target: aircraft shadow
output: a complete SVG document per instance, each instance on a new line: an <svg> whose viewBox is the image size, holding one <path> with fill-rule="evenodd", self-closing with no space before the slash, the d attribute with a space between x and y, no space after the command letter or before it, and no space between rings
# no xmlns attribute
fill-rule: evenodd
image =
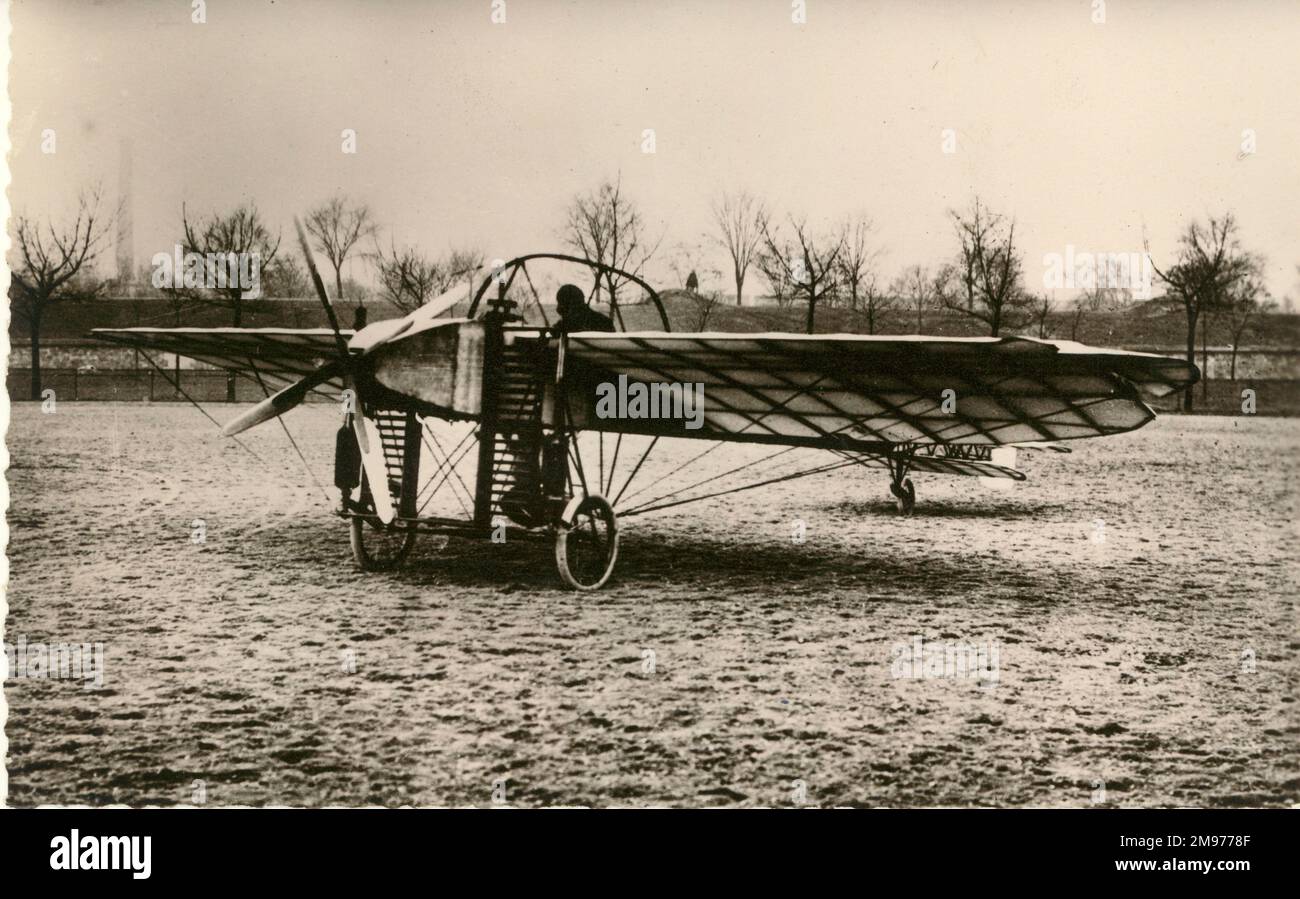
<svg viewBox="0 0 1300 899"><path fill-rule="evenodd" d="M946 501L940 500L927 502L921 498L907 519L1015 519L1048 515L1066 510L1067 506L1057 503L1044 503L1015 500ZM822 506L826 510L858 517L878 516L898 518L900 514L892 500L878 500L862 501L846 500Z"/></svg>
<svg viewBox="0 0 1300 899"><path fill-rule="evenodd" d="M1059 589L1062 575L1018 564L1013 557L976 553L894 553L864 537L861 547L838 543L827 546L802 545L740 533L734 536L642 534L628 532L621 541L618 565L605 591L652 588L665 591L663 597L698 599L712 595L735 595L750 590L768 593L785 585L801 593L849 588L922 595L936 589L975 589L982 583L995 582L1002 588L1023 587L1027 594L1044 595L1043 582L1050 581ZM453 539L440 549L441 538L430 537L417 547L400 571L374 575L413 585L497 588L505 592L540 592L565 591L555 570L552 542L548 539L520 540L497 546L482 540Z"/></svg>

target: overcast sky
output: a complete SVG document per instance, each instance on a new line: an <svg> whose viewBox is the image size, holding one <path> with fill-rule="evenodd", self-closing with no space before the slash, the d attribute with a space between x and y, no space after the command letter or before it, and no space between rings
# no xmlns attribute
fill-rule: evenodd
<svg viewBox="0 0 1300 899"><path fill-rule="evenodd" d="M1268 286L1275 296L1300 294L1300 2L1110 2L1104 24L1094 24L1092 1L875 3L807 0L807 24L792 24L790 0L719 2L505 0L506 24L492 24L492 0L382 3L208 0L205 24L192 24L189 0L101 3L15 0L12 10L12 206L38 214L68 208L79 185L97 179L116 192L121 138L132 143L135 257L140 265L176 244L182 200L203 213L251 199L288 237L292 217L337 190L370 203L387 232L434 253L472 243L494 258L559 248L564 207L575 193L617 173L669 248L710 232L709 198L724 187L748 188L773 206L827 225L860 210L876 220L886 277L912 262L934 264L952 255L955 245L945 211L978 194L1019 222L1029 287L1040 287L1045 252L1140 252L1145 225L1157 264L1167 262L1186 220L1229 209L1239 216L1245 246L1268 256ZM357 153L342 153L341 131L356 130ZM41 153L42 130L55 129L57 151ZM1244 129L1254 129L1258 152L1242 155ZM943 129L957 132L957 152L942 153ZM655 129L655 153L641 152L646 128Z"/></svg>

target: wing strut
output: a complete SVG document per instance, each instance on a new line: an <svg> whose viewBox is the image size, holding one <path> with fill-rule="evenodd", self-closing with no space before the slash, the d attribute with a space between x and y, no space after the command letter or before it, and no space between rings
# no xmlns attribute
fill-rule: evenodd
<svg viewBox="0 0 1300 899"><path fill-rule="evenodd" d="M660 503L648 506L644 505L619 514L622 518L673 507L757 488L768 485L824 473L859 464L855 459L824 464L816 467L737 487L666 503Z"/></svg>

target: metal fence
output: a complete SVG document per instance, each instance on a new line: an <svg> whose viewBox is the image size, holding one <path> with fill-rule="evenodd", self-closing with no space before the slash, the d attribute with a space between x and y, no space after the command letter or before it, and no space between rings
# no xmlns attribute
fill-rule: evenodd
<svg viewBox="0 0 1300 899"><path fill-rule="evenodd" d="M53 390L58 401L103 401L186 402L185 394L199 402L224 402L228 396L228 384L233 377L236 402L255 402L265 398L265 391L255 382L217 370L181 369L179 373L173 370L167 372L166 376L155 370L105 370L81 371L74 369L42 369L41 390ZM7 379L8 394L11 401L31 400L31 372L27 369L9 369ZM328 401L323 397L310 395L309 401ZM173 384L178 383L184 394Z"/></svg>

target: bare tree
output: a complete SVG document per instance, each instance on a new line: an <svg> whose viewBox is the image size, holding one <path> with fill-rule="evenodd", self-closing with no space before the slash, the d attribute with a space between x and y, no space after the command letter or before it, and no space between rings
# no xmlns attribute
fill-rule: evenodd
<svg viewBox="0 0 1300 899"><path fill-rule="evenodd" d="M204 285L191 285L187 262L182 294L230 309L233 327L241 327L245 303L254 297L246 296L246 286L239 277L228 277L225 267L228 263L231 269L256 266L259 289L261 273L273 267L280 240L278 233L273 239L254 204L249 203L238 207L227 215L213 213L206 218L192 223L189 219L186 207L182 205L183 249L186 254L196 254L204 259L207 278ZM236 401L236 377L232 372L227 379L227 403ZM183 276L177 271L172 277L177 280Z"/></svg>
<svg viewBox="0 0 1300 899"><path fill-rule="evenodd" d="M837 262L839 284L836 297L841 303L846 303L855 316L860 313L866 317L868 335L875 333L880 315L895 305L897 296L881 288L878 266L882 250L874 244L872 236L874 225L866 216L858 215L850 218L845 224L843 232L844 248Z"/></svg>
<svg viewBox="0 0 1300 899"><path fill-rule="evenodd" d="M919 265L913 265L904 269L892 283L889 289L890 294L910 311L915 313L915 334L924 333L924 312L934 307L935 301L934 278L926 267Z"/></svg>
<svg viewBox="0 0 1300 899"><path fill-rule="evenodd" d="M484 265L486 257L484 252L474 247L464 247L451 250L442 266L448 280L439 293L451 288L456 281L464 280L467 287L467 300L473 290L473 281L475 273Z"/></svg>
<svg viewBox="0 0 1300 899"><path fill-rule="evenodd" d="M484 254L476 249L454 249L440 259L430 259L414 247L398 247L390 241L390 249L386 254L377 243L373 253L369 254L379 275L381 297L402 312L409 313L450 289L459 281L470 278L482 266Z"/></svg>
<svg viewBox="0 0 1300 899"><path fill-rule="evenodd" d="M14 238L10 298L12 311L28 325L31 341L31 400L41 400L41 331L47 316L53 307L70 299L90 299L102 294L107 282L92 276L91 267L102 250L113 225L113 216L101 213L101 192L97 186L80 193L75 218L69 225L42 224L25 214L17 215L13 227Z"/></svg>
<svg viewBox="0 0 1300 899"><path fill-rule="evenodd" d="M1180 237L1177 262L1164 271L1152 263L1157 274L1183 306L1186 318L1186 359L1189 364L1195 364L1196 331L1198 323L1223 301L1228 291L1251 271L1252 258L1241 250L1235 217L1229 212L1217 217L1210 216L1206 225L1193 220ZM1183 411L1191 412L1193 408L1193 387L1189 384L1184 393Z"/></svg>
<svg viewBox="0 0 1300 899"><path fill-rule="evenodd" d="M1239 348L1245 336L1258 326L1260 315L1276 310L1277 306L1267 295L1262 282L1263 261L1255 256L1252 270L1227 291L1227 300L1221 309L1231 340L1230 379L1235 382L1237 378L1236 371Z"/></svg>
<svg viewBox="0 0 1300 899"><path fill-rule="evenodd" d="M224 274L225 259L232 265L238 259L256 260L259 275L273 268L280 241L278 234L273 237L263 221L255 204L242 205L225 215L215 213L195 222L190 221L186 207L182 206L183 249L186 254L196 254L204 259L206 272L211 276L215 266L217 274ZM185 290L190 296L230 309L233 327L241 327L246 301L253 298L245 296L246 290L238 278L209 279L207 285L191 286L187 270L185 277ZM182 273L176 272L173 278L180 279Z"/></svg>
<svg viewBox="0 0 1300 899"><path fill-rule="evenodd" d="M620 177L614 181L605 180L592 192L575 197L567 212L563 238L571 248L587 259L637 276L657 250L662 237L651 244L644 233L645 227L642 217L634 202L622 194ZM618 308L618 290L628 279L607 269L597 275L593 287L591 301L597 303L602 283L607 293L612 315L621 322L621 313Z"/></svg>
<svg viewBox="0 0 1300 899"><path fill-rule="evenodd" d="M441 286L446 283L447 277L438 262L429 259L414 247L404 247L400 249L390 242L390 249L387 254L377 245L372 257L379 278L381 297L403 313L408 313L422 306L441 291Z"/></svg>
<svg viewBox="0 0 1300 899"><path fill-rule="evenodd" d="M790 272L788 261L794 254L789 242L782 238L779 247L769 248L765 241L754 256L752 263L760 271L767 283L769 291L779 309L789 308L795 296L795 286L790 280Z"/></svg>
<svg viewBox="0 0 1300 899"><path fill-rule="evenodd" d="M783 238L771 223L765 225L763 235L763 267L772 269L782 283L789 286L793 296L807 300L806 332L810 334L814 332L816 308L819 302L828 296L833 296L838 286L839 261L845 249L846 239L842 231L836 235L820 237L812 235L805 219L796 219L791 215L789 222L793 235L793 244Z"/></svg>
<svg viewBox="0 0 1300 899"><path fill-rule="evenodd" d="M957 259L941 271L936 287L940 300L945 307L978 320L987 325L991 336L998 336L1004 328L1016 327L1031 299L1022 287L1023 267L1015 241L1015 222L988 210L977 196L969 212L950 211L960 248Z"/></svg>
<svg viewBox="0 0 1300 899"><path fill-rule="evenodd" d="M709 290L704 292L691 292L691 298L695 304L695 312L692 330L697 331L704 331L721 301L721 293L716 290Z"/></svg>
<svg viewBox="0 0 1300 899"><path fill-rule="evenodd" d="M1099 311L1102 307L1102 297L1100 291L1094 289L1082 291L1070 301L1070 340L1075 341L1079 340L1079 331L1086 316L1091 313Z"/></svg>
<svg viewBox="0 0 1300 899"><path fill-rule="evenodd" d="M1043 340L1049 336L1048 320L1054 305L1049 294L1044 293L1030 297L1028 307L1036 332L1036 337Z"/></svg>
<svg viewBox="0 0 1300 899"><path fill-rule="evenodd" d="M361 239L375 236L376 228L368 206L358 203L349 203L344 197L336 195L307 214L304 224L316 248L325 255L336 276L336 299L344 299L344 289L341 271L348 256Z"/></svg>
<svg viewBox="0 0 1300 899"><path fill-rule="evenodd" d="M736 306L743 305L743 288L749 266L757 261L767 223L767 213L763 204L745 191L733 193L723 193L712 203L712 212L719 232L717 240L726 250L731 260L736 293Z"/></svg>
<svg viewBox="0 0 1300 899"><path fill-rule="evenodd" d="M1099 272L1092 268L1082 269L1081 274L1088 276L1081 292L1070 301L1070 339L1078 341L1082 323L1088 315L1098 312L1116 312L1124 310L1132 304L1133 292L1129 287L1121 286L1123 272L1117 259L1113 257L1106 257L1102 264L1106 267Z"/></svg>
<svg viewBox="0 0 1300 899"><path fill-rule="evenodd" d="M268 297L283 298L297 298L309 296L311 289L303 263L295 256L287 253L279 256L263 275L263 294Z"/></svg>
<svg viewBox="0 0 1300 899"><path fill-rule="evenodd" d="M460 282L465 284L465 300L469 300L473 293L475 274L485 265L485 254L479 249L472 247L453 248L432 262L435 277L428 301L450 290ZM517 284L512 292L518 288Z"/></svg>
<svg viewBox="0 0 1300 899"><path fill-rule="evenodd" d="M893 309L898 305L898 299L880 279L874 270L863 276L862 284L858 288L857 308L854 313L858 327L864 317L866 321L868 334L876 334L881 324L882 316ZM838 292L844 292L842 286Z"/></svg>

